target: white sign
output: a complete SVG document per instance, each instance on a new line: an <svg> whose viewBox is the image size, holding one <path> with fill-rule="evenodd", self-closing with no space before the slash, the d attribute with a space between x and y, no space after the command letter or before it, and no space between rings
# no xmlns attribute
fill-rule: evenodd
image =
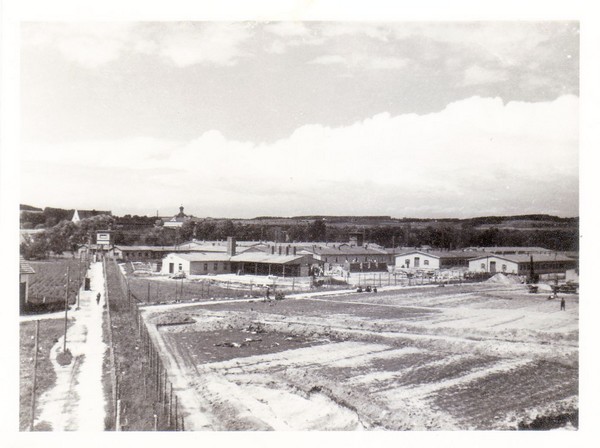
<svg viewBox="0 0 600 448"><path fill-rule="evenodd" d="M97 236L97 244L100 245L109 245L110 243L110 234L108 233L98 233Z"/></svg>

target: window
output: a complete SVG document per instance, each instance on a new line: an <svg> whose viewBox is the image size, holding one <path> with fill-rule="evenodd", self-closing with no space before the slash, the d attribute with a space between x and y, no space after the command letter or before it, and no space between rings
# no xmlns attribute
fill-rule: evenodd
<svg viewBox="0 0 600 448"><path fill-rule="evenodd" d="M215 271L218 270L218 262L215 262L214 265L214 269Z"/></svg>
<svg viewBox="0 0 600 448"><path fill-rule="evenodd" d="M507 266L506 264L502 264L502 271L506 272L505 271L507 270Z"/></svg>
<svg viewBox="0 0 600 448"><path fill-rule="evenodd" d="M427 266L429 265L429 260L424 260L424 265Z"/></svg>
<svg viewBox="0 0 600 448"><path fill-rule="evenodd" d="M178 268L179 271L182 271L182 265L183 264L179 263Z"/></svg>
<svg viewBox="0 0 600 448"><path fill-rule="evenodd" d="M206 263L204 263L204 271L207 271L208 269L208 264Z"/></svg>
<svg viewBox="0 0 600 448"><path fill-rule="evenodd" d="M481 263L480 267L481 269L485 269L486 265L485 267L485 263Z"/></svg>

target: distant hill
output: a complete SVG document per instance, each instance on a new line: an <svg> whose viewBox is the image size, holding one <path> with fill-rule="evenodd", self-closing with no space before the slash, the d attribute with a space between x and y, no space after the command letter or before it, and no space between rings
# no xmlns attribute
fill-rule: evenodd
<svg viewBox="0 0 600 448"><path fill-rule="evenodd" d="M24 204L20 204L20 210L22 211L39 212L43 212L43 209L41 208L36 207Z"/></svg>

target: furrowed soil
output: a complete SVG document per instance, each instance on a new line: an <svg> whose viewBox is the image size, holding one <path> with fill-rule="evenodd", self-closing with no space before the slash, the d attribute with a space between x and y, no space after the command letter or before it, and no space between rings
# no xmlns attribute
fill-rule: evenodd
<svg viewBox="0 0 600 448"><path fill-rule="evenodd" d="M567 311L560 311L560 303L542 294L529 294L524 285L482 284L411 288L386 291L312 297L305 295L274 301L207 302L185 307L148 307L142 314L165 364L186 418L186 430L332 430L517 429L540 427L573 427L578 408L578 295L565 295Z"/></svg>

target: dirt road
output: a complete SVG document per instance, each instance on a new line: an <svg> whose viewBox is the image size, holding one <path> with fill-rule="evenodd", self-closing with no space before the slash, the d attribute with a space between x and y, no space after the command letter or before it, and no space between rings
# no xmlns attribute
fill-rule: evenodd
<svg viewBox="0 0 600 448"><path fill-rule="evenodd" d="M88 272L91 282L91 291L80 290L80 309L70 310L68 316L73 322L67 335L67 348L72 355L72 361L67 365L60 365L57 358L63 350L64 337L61 337L51 350L51 359L57 378L55 386L39 397L37 416L35 424L35 430L70 431L104 431L105 401L102 382L102 364L107 347L103 340L102 330L104 297L105 297L102 262L92 264ZM98 291L102 296L99 304L95 303Z"/></svg>

